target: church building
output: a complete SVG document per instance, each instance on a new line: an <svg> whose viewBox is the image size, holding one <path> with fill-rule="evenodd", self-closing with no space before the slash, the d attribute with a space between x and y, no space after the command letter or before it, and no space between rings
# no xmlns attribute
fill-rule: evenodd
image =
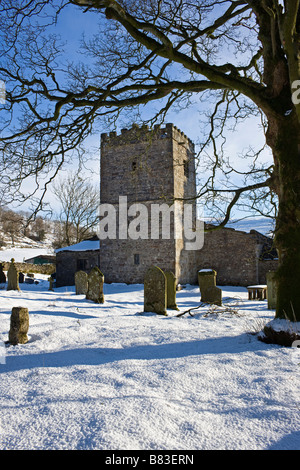
<svg viewBox="0 0 300 470"><path fill-rule="evenodd" d="M91 241L81 250L82 245L57 249L57 271L56 276L57 286L73 285L76 270L82 269L88 272L93 265L98 265L107 283L143 283L146 271L153 264L165 271L172 271L180 284L196 284L198 270L210 268L217 270L217 284L222 285L246 285L266 282L266 272L276 270L278 261L276 252L272 247L272 239L253 230L248 233L228 228L205 233L203 243L194 247L191 241L198 231L196 208L196 186L195 151L193 142L173 124L167 124L162 127L156 126L152 129L135 125L128 129L122 129L120 134L113 132L101 135L100 210L102 221L100 225L100 244L96 239ZM188 216L185 221L185 210L188 206ZM178 232L178 219L181 223Z"/></svg>

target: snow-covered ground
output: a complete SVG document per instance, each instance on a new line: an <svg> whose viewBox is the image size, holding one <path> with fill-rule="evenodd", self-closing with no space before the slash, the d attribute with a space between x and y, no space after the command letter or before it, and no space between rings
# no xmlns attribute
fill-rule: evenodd
<svg viewBox="0 0 300 470"><path fill-rule="evenodd" d="M5 261L9 262L13 257L15 260L15 262L23 262L28 259L41 255L50 255L48 254L54 255L54 251L53 253L50 248L45 248L10 248L3 251L0 251L0 262Z"/></svg>
<svg viewBox="0 0 300 470"><path fill-rule="evenodd" d="M261 343L253 333L274 317L274 311L268 311L266 301L248 301L246 289L235 287L222 287L224 304L229 308L214 310L203 307L176 318L177 312L169 310L167 317L143 312L143 285L105 284L105 304L98 305L86 300L84 296L75 294L74 287L62 288L49 292L46 276L37 276L41 282L37 285L21 284L21 292L0 290L0 334L2 357L0 364L0 449L76 449L137 450L257 449L300 449L299 350ZM30 313L29 341L26 345L3 346L8 337L11 310L13 306L27 306ZM200 304L199 287L188 286L176 294L180 312Z"/></svg>

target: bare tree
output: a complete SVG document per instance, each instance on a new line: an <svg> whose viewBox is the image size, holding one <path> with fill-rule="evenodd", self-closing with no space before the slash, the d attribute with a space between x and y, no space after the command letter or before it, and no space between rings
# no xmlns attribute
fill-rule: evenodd
<svg viewBox="0 0 300 470"><path fill-rule="evenodd" d="M2 208L1 213L1 217L0 222L3 233L8 234L11 239L12 246L14 246L15 242L17 236L23 236L26 222L22 214L17 213L12 210L7 209L3 210Z"/></svg>
<svg viewBox="0 0 300 470"><path fill-rule="evenodd" d="M60 243L69 245L73 243L77 243L81 241L92 234L97 225L99 220L98 215L98 208L100 199L99 192L93 184L80 178L77 173L70 172L66 178L58 180L54 185L53 192L59 201L61 206L60 217L63 227L63 237Z"/></svg>
<svg viewBox="0 0 300 470"><path fill-rule="evenodd" d="M96 123L114 124L123 110L137 117L147 104L155 103L157 111L150 122L164 119L170 109L186 106L200 97L200 107L214 103L207 121L209 129L201 144L202 155L207 153L211 175L201 186L199 197L208 199L215 208L220 204L224 216L219 225L224 226L230 218L232 208L246 197L247 203L260 210L266 198L277 204L275 241L279 255L277 316L300 320L300 218L299 214L300 184L299 132L300 128L299 69L300 29L299 0L70 0L34 0L22 1L2 0L0 8L1 20L0 73L7 86L6 113L1 117L2 129L0 152L2 156L0 183L10 186L15 195L25 177L49 174L51 180L66 158L73 153L90 133L97 130ZM75 12L100 18L100 35L84 41L85 60L81 64L69 65L59 57L61 47L54 35L45 37L45 32L58 18L63 8L73 8ZM226 152L225 128L231 129L250 115L260 116L266 144L270 151L270 161L259 164L259 151L248 153L249 169L235 169ZM220 184L219 172L224 178Z"/></svg>

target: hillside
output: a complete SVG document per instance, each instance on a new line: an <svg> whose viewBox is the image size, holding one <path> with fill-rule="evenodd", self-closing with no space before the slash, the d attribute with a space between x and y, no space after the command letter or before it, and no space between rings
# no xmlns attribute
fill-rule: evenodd
<svg viewBox="0 0 300 470"><path fill-rule="evenodd" d="M21 262L26 259L42 254L53 254L54 252L53 246L54 236L53 231L46 234L43 241L37 241L32 238L25 236L21 234L15 234L13 243L10 236L2 230L0 230L0 238L1 242L0 251L0 261L10 261L12 257L17 262Z"/></svg>

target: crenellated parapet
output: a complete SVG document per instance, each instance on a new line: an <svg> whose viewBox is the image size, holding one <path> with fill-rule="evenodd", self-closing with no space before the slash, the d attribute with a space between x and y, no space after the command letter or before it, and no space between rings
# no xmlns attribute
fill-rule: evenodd
<svg viewBox="0 0 300 470"><path fill-rule="evenodd" d="M125 128L121 129L120 133L113 131L101 134L101 141L102 145L121 145L138 141L149 141L153 139L157 139L172 138L177 141L179 145L186 145L193 152L194 146L192 140L187 137L178 127L171 123L168 123L163 126L155 125L151 128L147 125L140 126L134 123L130 129Z"/></svg>

